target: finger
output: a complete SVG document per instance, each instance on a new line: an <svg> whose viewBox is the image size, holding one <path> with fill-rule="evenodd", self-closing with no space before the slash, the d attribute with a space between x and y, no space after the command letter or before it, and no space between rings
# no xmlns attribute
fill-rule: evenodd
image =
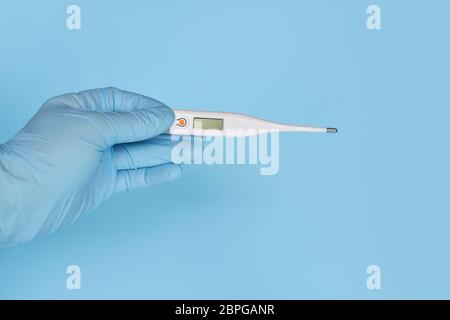
<svg viewBox="0 0 450 320"><path fill-rule="evenodd" d="M87 90L76 93L70 93L53 98L51 100L62 103L74 108L93 111L107 111L111 112L124 111L130 111L136 109L144 109L165 106L163 103L155 99L135 93L126 91L112 87L106 87L108 88L103 88Z"/></svg>
<svg viewBox="0 0 450 320"><path fill-rule="evenodd" d="M113 88L105 88L84 91L77 93L71 93L50 99L45 105L48 109L54 108L58 110L59 114L68 117L77 118L87 122L92 127L84 130L87 132L94 132L91 143L97 144L102 148L106 148L115 144L139 141L151 138L164 132L170 127L174 120L174 115L172 110L162 103L154 99L137 94ZM61 108L61 106L66 106L66 108Z"/></svg>
<svg viewBox="0 0 450 320"><path fill-rule="evenodd" d="M174 164L164 164L158 166L146 168L142 168L133 170L121 170L117 172L117 180L115 190L115 192L119 192L141 188L150 188L155 186L173 181L181 177L181 166Z"/></svg>
<svg viewBox="0 0 450 320"><path fill-rule="evenodd" d="M196 154L203 152L203 148L207 145L208 141L200 137L187 136L182 137L163 134L153 138L139 142L115 145L113 148L114 152L114 162L117 170L134 169L154 166L166 163L188 164L193 162L192 157ZM183 152L189 155L181 158L174 148L179 144L183 144ZM184 142L180 139L185 139L187 143Z"/></svg>
<svg viewBox="0 0 450 320"><path fill-rule="evenodd" d="M206 146L212 141L200 136L175 136L172 138L175 142L172 148L171 156L170 158L171 162L179 164L190 164L197 163L198 159L203 159L203 153ZM216 137L213 139L222 139L222 137Z"/></svg>
<svg viewBox="0 0 450 320"><path fill-rule="evenodd" d="M145 140L161 134L169 129L174 120L174 114L172 110L165 106L142 109L137 109L132 111L122 112L87 112L87 117L96 125L104 139L107 147L117 144L133 142Z"/></svg>
<svg viewBox="0 0 450 320"><path fill-rule="evenodd" d="M177 141L173 141L165 135L161 135L150 139L139 142L115 145L113 148L114 152L114 162L117 170L135 169L139 168L150 167L172 162L171 157L172 150Z"/></svg>

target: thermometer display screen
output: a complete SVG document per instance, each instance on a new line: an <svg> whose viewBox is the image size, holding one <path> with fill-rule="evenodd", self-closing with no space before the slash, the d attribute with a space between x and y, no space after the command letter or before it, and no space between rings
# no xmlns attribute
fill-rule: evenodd
<svg viewBox="0 0 450 320"><path fill-rule="evenodd" d="M193 125L194 129L210 129L223 130L223 119L207 118L194 118Z"/></svg>

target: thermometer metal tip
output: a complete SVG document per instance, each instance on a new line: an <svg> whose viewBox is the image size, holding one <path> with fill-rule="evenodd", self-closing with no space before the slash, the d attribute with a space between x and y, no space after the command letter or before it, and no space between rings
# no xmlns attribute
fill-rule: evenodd
<svg viewBox="0 0 450 320"><path fill-rule="evenodd" d="M326 128L326 132L329 133L337 133L338 129L337 131L337 128Z"/></svg>

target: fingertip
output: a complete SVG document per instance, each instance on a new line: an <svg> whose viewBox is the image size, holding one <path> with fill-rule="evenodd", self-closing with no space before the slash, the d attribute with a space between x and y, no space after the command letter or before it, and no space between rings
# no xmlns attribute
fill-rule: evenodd
<svg viewBox="0 0 450 320"><path fill-rule="evenodd" d="M171 171L169 173L169 179L172 181L179 179L182 175L182 171L181 166L174 164L173 163Z"/></svg>
<svg viewBox="0 0 450 320"><path fill-rule="evenodd" d="M157 111L157 117L160 121L160 124L164 127L169 128L173 123L175 119L175 115L172 109L166 105L162 104L161 106L149 108L148 110L153 112Z"/></svg>
<svg viewBox="0 0 450 320"><path fill-rule="evenodd" d="M148 186L153 186L160 185L171 182L180 178L182 173L181 171L181 167L175 164L170 163L148 168L146 168L145 177L146 182Z"/></svg>
<svg viewBox="0 0 450 320"><path fill-rule="evenodd" d="M168 106L164 106L166 110L167 114L167 119L166 117L169 127L172 125L175 120L175 114L173 110L169 107Z"/></svg>

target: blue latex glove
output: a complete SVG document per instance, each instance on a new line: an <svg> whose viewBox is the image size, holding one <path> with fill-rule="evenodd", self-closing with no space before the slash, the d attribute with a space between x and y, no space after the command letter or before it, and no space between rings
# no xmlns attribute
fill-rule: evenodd
<svg viewBox="0 0 450 320"><path fill-rule="evenodd" d="M173 112L161 102L148 97L112 88L106 88L67 94L49 99L19 133L0 147L0 245L12 245L30 240L39 234L48 234L65 224L73 222L82 214L95 208L104 200L116 192L144 187L149 187L168 182L181 176L181 167L170 160L172 146L169 135L159 135L168 129L174 120Z"/></svg>

